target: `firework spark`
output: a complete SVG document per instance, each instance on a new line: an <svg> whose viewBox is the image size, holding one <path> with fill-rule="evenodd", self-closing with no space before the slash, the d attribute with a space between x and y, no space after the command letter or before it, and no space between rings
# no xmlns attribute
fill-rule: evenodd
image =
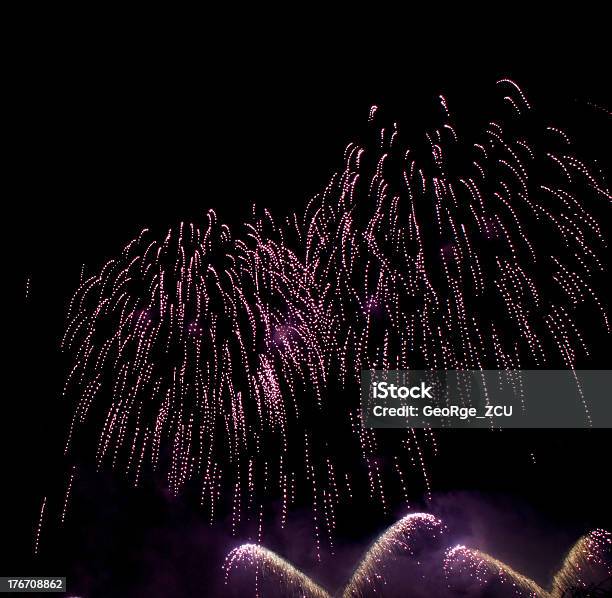
<svg viewBox="0 0 612 598"><path fill-rule="evenodd" d="M413 541L416 533L426 531L438 536L444 528L442 522L432 515L423 513L414 513L405 516L392 526L387 529L372 545L361 560L342 594L344 598L367 596L376 591L376 583L382 579L382 571L384 566L394 555L401 554L413 555Z"/></svg>
<svg viewBox="0 0 612 598"><path fill-rule="evenodd" d="M519 573L504 563L479 550L467 548L461 544L447 551L444 564L444 568L448 578L456 570L467 571L472 578L477 580L481 584L488 582L492 577L496 577L502 584L510 586L519 596L530 596L541 598L548 595L544 589L532 580Z"/></svg>
<svg viewBox="0 0 612 598"><path fill-rule="evenodd" d="M270 550L256 544L245 544L229 552L224 567L226 574L226 583L227 583L232 570L240 564L247 564L256 569L257 573L274 579L291 595L301 596L311 598L331 598L329 594L307 576ZM259 589L256 587L256 596L260 596Z"/></svg>
<svg viewBox="0 0 612 598"><path fill-rule="evenodd" d="M571 589L587 587L592 580L599 581L600 576L612 576L612 533L602 529L596 529L579 539L566 556L560 569L553 578L551 596L561 597Z"/></svg>
<svg viewBox="0 0 612 598"><path fill-rule="evenodd" d="M485 584L494 579L505 585L509 585L517 595L541 598L561 598L577 588L585 588L593 580L599 581L612 574L612 534L604 530L597 529L580 538L567 554L560 569L553 578L550 591L545 589L529 578L517 572L506 564L483 552L460 545L448 550L445 557L444 568L447 576L450 580L456 572L466 572L481 584Z"/></svg>

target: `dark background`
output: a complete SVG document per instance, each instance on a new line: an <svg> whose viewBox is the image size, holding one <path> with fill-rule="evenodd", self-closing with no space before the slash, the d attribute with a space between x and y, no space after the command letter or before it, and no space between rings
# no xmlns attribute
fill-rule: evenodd
<svg viewBox="0 0 612 598"><path fill-rule="evenodd" d="M280 212L299 208L341 164L343 148L365 130L369 106L375 102L417 136L433 121L436 98L442 92L467 127L487 123L496 79L505 75L517 80L551 121L570 127L587 158L608 158L609 131L600 112L586 102L610 106L605 51L592 14L586 23L549 24L528 34L522 26L502 35L497 21L473 34L460 27L453 39L434 22L407 21L405 30L374 38L369 34L348 29L329 50L311 29L295 39L287 32L271 37L250 30L251 38L235 32L209 44L170 41L160 31L150 31L147 42L133 41L132 34L101 33L92 40L87 29L72 37L49 34L42 22L13 44L11 58L7 185L4 196L5 259L12 283L7 290L15 306L8 309L3 404L4 442L2 575L67 575L72 594L82 596L221 596L230 591L220 584L222 557L242 539L227 537L223 523L211 529L189 499L171 499L155 480L135 490L110 471L96 473L84 457L64 532L55 525L67 477L61 454L68 412L60 396L66 364L58 350L66 303L78 282L82 265L92 273L144 227L161 230L180 221L201 218L211 206L229 223L237 227L253 202ZM414 505L443 514L458 541L466 537L545 583L563 553L581 533L594 527L612 528L609 491L604 482L609 465L609 431L516 431L493 435L484 431L461 431L439 437L441 456L432 464L433 502ZM359 553L391 519L356 515L339 540L338 555L315 567L299 514L290 529L272 534L271 546L333 586L341 584ZM51 496L39 557L32 557L33 532L43 496ZM608 348L601 346L595 367L609 367ZM24 302L25 280L30 278L30 298Z"/></svg>

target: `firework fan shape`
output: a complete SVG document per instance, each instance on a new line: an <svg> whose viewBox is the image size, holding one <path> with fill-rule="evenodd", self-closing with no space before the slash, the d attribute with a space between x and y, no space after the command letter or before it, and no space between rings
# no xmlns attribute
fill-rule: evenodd
<svg viewBox="0 0 612 598"><path fill-rule="evenodd" d="M342 598L356 598L377 592L377 586L383 579L384 566L396 555L401 554L414 555L416 536L426 534L430 539L441 534L444 529L441 521L432 515L423 513L412 513L402 518L379 536L362 558L341 594ZM245 544L229 552L224 565L227 584L232 570L240 565L254 568L256 575L256 584L255 595L260 596L258 583L261 578L270 578L294 595L322 598L332 596L311 580L311 579L273 552L255 544Z"/></svg>
<svg viewBox="0 0 612 598"><path fill-rule="evenodd" d="M612 575L612 534L604 530L597 529L580 538L567 554L558 572L554 575L550 590L546 590L534 581L516 571L504 563L483 552L460 545L448 550L445 557L444 568L449 581L465 572L483 586L495 580L504 585L509 586L514 594L520 596L531 596L537 598L561 598L579 590L587 588L591 582L598 583Z"/></svg>
<svg viewBox="0 0 612 598"><path fill-rule="evenodd" d="M200 483L202 500L213 520L224 500L229 506L234 533L245 519L263 521L261 500L280 496L282 523L295 500L311 502L316 546L324 536L332 545L338 510L358 495L381 505L385 513L392 498L409 502L408 470L417 469L429 494L428 456L437 450L432 432L389 431L383 436L362 427L355 384L361 369L517 369L527 367L577 367L589 352L589 339L580 322L585 313L592 331L610 332L605 308L597 292L606 265L601 256L606 241L596 216L609 207L610 195L601 176L574 155L568 134L555 126L541 125L522 90L511 80L501 80L502 118L487 124L477 140L464 143L445 98L440 97L441 125L425 134L425 151L407 148L396 123L383 126L376 106L370 112L373 141L363 147L351 143L345 151L344 166L306 207L278 224L268 211L253 216L238 239L209 211L207 226L182 225L159 240L144 232L96 275L82 283L72 300L63 344L72 360L65 391L76 400L66 450L87 420L98 422L97 462L122 469L138 484L145 460L165 472L169 489L177 495L191 479Z"/></svg>
<svg viewBox="0 0 612 598"><path fill-rule="evenodd" d="M384 566L396 555L403 554L414 555L414 543L416 535L426 533L430 541L434 537L438 536L445 530L442 522L434 516L424 513L413 513L405 516L379 536L362 558L342 594L343 598L358 598L367 596L377 592L377 582L383 581Z"/></svg>
<svg viewBox="0 0 612 598"><path fill-rule="evenodd" d="M224 566L226 574L226 584L233 568L239 565L247 565L254 568L256 572L255 595L260 597L259 584L260 576L273 579L282 587L287 595L292 595L311 598L330 598L330 594L304 574L277 554L259 545L247 543L235 549L228 555Z"/></svg>
<svg viewBox="0 0 612 598"><path fill-rule="evenodd" d="M567 554L560 569L554 576L550 590L546 590L534 581L516 571L504 563L483 552L460 545L446 551L443 565L451 590L461 575L466 573L484 588L493 578L509 589L513 595L537 598L561 598L588 586L591 581L597 583L612 574L612 535L605 530L597 529L580 538ZM338 594L344 598L366 596L374 594L384 595L384 590L380 586L384 579L384 567L395 555L402 554L414 555L415 532L427 532L431 540L440 535L445 529L440 520L428 514L416 513L404 517L380 535L358 564L349 582ZM255 544L245 544L228 553L224 565L226 585L233 570L243 565L255 571L255 596L261 596L260 581L267 579L281 587L286 594L316 598L330 597L335 594L329 593L307 576L274 552ZM410 596L409 590L403 595Z"/></svg>

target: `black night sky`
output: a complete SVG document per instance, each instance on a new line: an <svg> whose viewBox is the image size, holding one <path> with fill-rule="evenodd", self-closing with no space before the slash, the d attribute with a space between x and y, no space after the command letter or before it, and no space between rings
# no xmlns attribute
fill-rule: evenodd
<svg viewBox="0 0 612 598"><path fill-rule="evenodd" d="M380 44L365 34L325 52L317 40L249 40L221 45L150 45L97 37L21 39L11 52L10 125L4 228L9 245L5 257L16 274L8 288L14 307L5 313L9 327L3 406L4 448L2 496L4 507L2 575L66 575L70 595L91 598L247 596L254 586L248 575L225 587L221 567L226 553L249 537L232 537L226 520L210 526L198 505L197 490L174 499L156 476L147 474L140 488L132 488L118 472L96 470L89 450L71 459L79 471L64 529L57 525L68 472L61 454L71 407L60 396L68 362L59 350L66 306L82 272L94 273L145 227L161 232L181 221L200 221L211 207L232 227L240 227L254 202L280 216L301 208L341 164L345 144L364 135L370 105L378 104L414 139L436 119L432 108L439 94L444 93L465 130L476 129L491 119L490 98L498 78L508 76L520 83L537 109L575 134L578 152L606 169L610 142L609 118L599 108L610 104L604 52L593 43L589 48L552 31L528 44L516 32L500 40L482 39L473 44L435 43L393 33L393 43ZM415 486L413 507L442 516L455 541L482 548L545 585L572 542L592 528L612 529L609 486L610 430L510 430L499 432L459 430L439 434L439 456L431 463L432 499L427 501ZM369 542L404 511L396 504L388 516L355 508L340 524L335 554L316 564L306 514L298 510L284 531L270 519L267 545L330 589L340 588ZM51 496L38 558L31 554L42 496ZM609 368L608 339L603 338L585 368ZM444 587L431 568L433 594ZM30 280L29 300L24 301L26 279ZM602 220L604 232L610 233L609 220Z"/></svg>

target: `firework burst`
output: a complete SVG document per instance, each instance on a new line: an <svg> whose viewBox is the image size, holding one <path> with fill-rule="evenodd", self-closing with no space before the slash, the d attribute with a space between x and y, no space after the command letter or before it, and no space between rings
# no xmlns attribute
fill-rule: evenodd
<svg viewBox="0 0 612 598"><path fill-rule="evenodd" d="M603 179L572 153L570 136L560 128L539 123L524 93L512 80L499 80L508 116L490 122L465 144L445 98L440 95L441 125L425 133L425 147L414 148L403 143L398 123L377 126L381 111L371 110L372 142L364 147L353 143L346 148L344 169L333 176L324 191L310 202L303 217L295 216L287 221L300 245L297 250L318 286L318 295L341 322L335 355L342 380L356 379L362 369L516 369L530 366L575 368L590 350L578 323L580 315L594 311L598 326L609 333L608 315L597 291L605 266L601 255L606 243L597 215L608 207L611 197Z"/></svg>
<svg viewBox="0 0 612 598"><path fill-rule="evenodd" d="M294 502L310 502L318 553L323 538L332 546L339 507L362 495L388 512L392 494L409 504L409 470L418 470L429 495L428 457L438 449L432 431L388 431L384 437L362 426L354 386L362 369L519 369L527 366L576 368L589 353L588 337L580 323L585 313L595 330L609 331L607 313L597 291L605 263L601 256L606 241L596 215L610 204L604 179L574 154L567 132L540 122L522 90L511 80L500 80L501 114L465 143L445 98L440 96L440 125L425 133L424 148L405 145L397 123L385 124L377 107L370 110L371 143L346 147L343 167L307 206L278 224L268 211L254 214L238 239L209 211L207 225L182 224L159 240L146 230L96 275L82 282L71 303L63 345L73 360L65 387L75 406L66 445L68 453L80 428L92 421L98 433L97 464L121 469L138 485L145 462L164 473L170 491L176 495L192 481L200 484L201 501L213 521L225 501L229 506L234 533L246 519L263 524L262 500L280 496L283 525Z"/></svg>
<svg viewBox="0 0 612 598"><path fill-rule="evenodd" d="M611 197L602 176L575 155L570 137L565 131L542 120L516 82L504 78L497 83L502 93L499 115L466 142L445 98L440 96L440 124L425 134L425 143L413 148L404 142L398 123L384 123L381 109L372 106L369 119L372 139L364 145L348 144L344 156L344 168L332 176L324 190L310 201L304 211L290 215L280 227L262 217L259 222L264 235L291 249L307 270L320 311L333 325L323 329L325 362L332 372L330 395L338 387L353 388L363 369L479 370L565 367L572 370L589 361L591 341L611 332L606 309L598 290L605 282L605 237L598 217L608 211ZM336 422L350 417L369 485L368 492L387 508L390 492L409 502L406 472L414 468L422 473L426 495L430 491L429 456L437 452L436 440L431 431L378 434L361 426L359 409L354 404L342 404ZM577 383L577 395L590 422L588 406Z"/></svg>
<svg viewBox="0 0 612 598"><path fill-rule="evenodd" d="M159 242L146 231L126 247L120 258L107 263L100 273L83 282L71 303L63 346L75 355L65 391L78 396L66 447L68 452L77 428L91 419L101 420L96 462L123 469L138 484L145 459L167 472L168 488L177 495L190 479L200 479L202 500L213 516L223 486L233 495L233 525L239 524L243 492L248 489L250 509L256 506L252 495L259 483L265 493L272 484L278 484L286 505L290 498L289 451L292 421L321 404L320 389L327 375L319 349L316 305L310 300L300 264L284 249L251 236L251 244L233 241L228 227L219 223L211 210L204 230L188 224L171 231ZM313 406L296 403L295 396L304 382L314 391Z"/></svg>

